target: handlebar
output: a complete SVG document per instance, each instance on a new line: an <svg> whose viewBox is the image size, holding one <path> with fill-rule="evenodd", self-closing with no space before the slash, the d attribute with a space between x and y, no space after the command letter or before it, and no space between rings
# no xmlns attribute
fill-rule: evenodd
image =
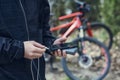
<svg viewBox="0 0 120 80"><path fill-rule="evenodd" d="M90 11L90 5L85 2L77 1L79 0L74 0L78 7L77 7L79 11L85 13Z"/></svg>
<svg viewBox="0 0 120 80"><path fill-rule="evenodd" d="M86 3L76 0L74 0L77 5L84 5Z"/></svg>

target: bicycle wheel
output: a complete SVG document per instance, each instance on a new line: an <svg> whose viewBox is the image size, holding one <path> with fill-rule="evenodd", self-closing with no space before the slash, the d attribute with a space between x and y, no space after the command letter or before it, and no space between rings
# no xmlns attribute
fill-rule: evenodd
<svg viewBox="0 0 120 80"><path fill-rule="evenodd" d="M99 23L95 22L97 23L91 23L89 26L90 26L90 30L91 29L93 34L92 34L94 38L95 38L104 43L108 48L109 49L111 49L113 41L113 36L111 31L108 26L104 25L106 24ZM89 31L89 27L88 26L86 32L87 31Z"/></svg>
<svg viewBox="0 0 120 80"><path fill-rule="evenodd" d="M95 39L88 37L89 38L85 37L84 40L84 50L83 48L84 55L80 55L80 54L76 52L76 54L74 56L72 55L67 54L67 57L66 58L62 58L61 61L64 71L68 77L72 80L103 80L108 73L108 72L110 68L110 63L111 63L110 59L110 55L108 49L104 46L105 45ZM77 39L73 41L77 42L76 41L80 43L81 41L81 39ZM81 49L80 47L79 49Z"/></svg>

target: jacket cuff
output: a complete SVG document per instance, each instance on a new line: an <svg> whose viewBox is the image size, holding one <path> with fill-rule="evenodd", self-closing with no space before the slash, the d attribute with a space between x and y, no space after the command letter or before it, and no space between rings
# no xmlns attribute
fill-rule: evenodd
<svg viewBox="0 0 120 80"><path fill-rule="evenodd" d="M15 57L16 59L20 59L24 57L24 43L23 42L19 42L19 47L16 53Z"/></svg>

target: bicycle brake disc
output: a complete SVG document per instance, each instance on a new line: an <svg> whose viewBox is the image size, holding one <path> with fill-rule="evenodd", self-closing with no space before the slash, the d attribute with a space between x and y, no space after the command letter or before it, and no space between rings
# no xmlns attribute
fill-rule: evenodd
<svg viewBox="0 0 120 80"><path fill-rule="evenodd" d="M79 57L79 63L78 61L79 65L80 66L84 68L89 68L93 63L92 57L89 55L83 55Z"/></svg>

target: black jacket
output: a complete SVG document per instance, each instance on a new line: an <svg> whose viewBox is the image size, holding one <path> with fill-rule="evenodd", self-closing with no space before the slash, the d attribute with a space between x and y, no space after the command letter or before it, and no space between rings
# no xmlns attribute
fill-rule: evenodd
<svg viewBox="0 0 120 80"><path fill-rule="evenodd" d="M47 46L49 46L53 41L54 40L49 30L49 26L48 24L49 18L49 14L50 10L49 9L49 5L47 0L0 0L0 80L32 80L31 69L30 65L31 61L24 58L24 48L23 41L32 40L34 40ZM45 62L43 57L41 57L39 62L40 64L40 75L39 80L45 80ZM35 78L36 78L37 72L37 60L34 60L33 68Z"/></svg>

